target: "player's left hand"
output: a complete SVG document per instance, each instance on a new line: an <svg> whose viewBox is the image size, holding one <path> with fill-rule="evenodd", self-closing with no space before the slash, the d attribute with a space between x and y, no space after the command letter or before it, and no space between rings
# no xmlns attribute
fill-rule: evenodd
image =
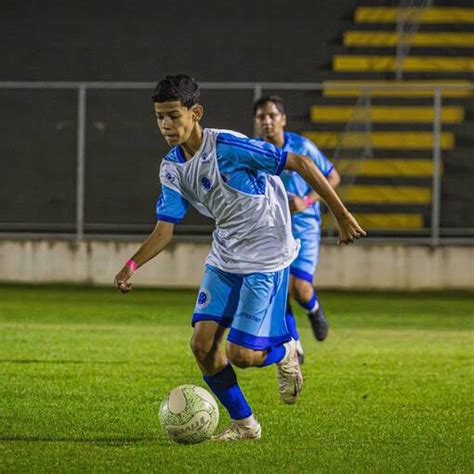
<svg viewBox="0 0 474 474"><path fill-rule="evenodd" d="M123 293L126 293L132 290L132 285L128 281L134 273L129 265L125 265L115 277L114 282L114 286L118 289Z"/></svg>
<svg viewBox="0 0 474 474"><path fill-rule="evenodd" d="M307 205L303 198L300 197L293 194L289 200L289 208L291 213L295 213L305 211L303 210L307 209Z"/></svg>
<svg viewBox="0 0 474 474"><path fill-rule="evenodd" d="M338 218L338 222L340 230L339 238L337 244L351 244L356 239L362 238L367 235L365 231L361 228L357 221L350 212L345 213L345 214Z"/></svg>

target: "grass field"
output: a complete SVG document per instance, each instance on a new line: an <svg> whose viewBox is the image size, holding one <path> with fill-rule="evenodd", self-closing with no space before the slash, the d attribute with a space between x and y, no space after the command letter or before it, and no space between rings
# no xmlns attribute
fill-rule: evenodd
<svg viewBox="0 0 474 474"><path fill-rule="evenodd" d="M305 386L299 404L287 407L279 402L274 368L238 370L239 380L264 429L261 441L222 445L209 442L191 446L175 445L162 434L157 417L159 402L169 389L185 382L204 386L187 344L191 333L189 321L195 298L195 292L136 290L125 297L109 289L0 286L0 472L301 472L398 472L473 472L473 359L474 295L420 294L321 293L332 327L328 340L321 344L314 342L303 314L299 312L300 330L306 351ZM229 420L221 410L221 427Z"/></svg>

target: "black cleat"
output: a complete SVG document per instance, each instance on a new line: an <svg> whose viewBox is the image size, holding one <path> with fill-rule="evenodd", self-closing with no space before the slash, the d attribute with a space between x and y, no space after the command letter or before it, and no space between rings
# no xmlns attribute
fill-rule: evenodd
<svg viewBox="0 0 474 474"><path fill-rule="evenodd" d="M310 321L314 336L319 342L325 340L328 334L329 326L328 322L322 309L321 304L318 309L313 313L308 313L308 317Z"/></svg>

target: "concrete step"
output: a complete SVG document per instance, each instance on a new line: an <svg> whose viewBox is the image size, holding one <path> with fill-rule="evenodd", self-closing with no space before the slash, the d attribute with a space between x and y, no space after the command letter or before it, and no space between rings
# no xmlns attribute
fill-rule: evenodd
<svg viewBox="0 0 474 474"><path fill-rule="evenodd" d="M371 156L363 156L360 149L340 149L337 158L339 160L346 160L350 159L359 160L363 158L366 159L372 159L374 158L380 161L395 159L412 160L431 160L433 156L433 149L422 149L418 150L408 149L387 149L373 148ZM453 158L452 152L458 151L458 147L452 150L444 150L441 157L444 159L449 156L452 160ZM319 147L330 159L333 158L334 149L331 149Z"/></svg>
<svg viewBox="0 0 474 474"><path fill-rule="evenodd" d="M341 177L342 178L340 186L349 185L379 186L406 187L404 186L415 187L432 187L432 177L430 176L399 175L385 176L367 176L363 175L351 176L346 174L342 174ZM342 159L339 159L335 161L336 168L341 161L347 161Z"/></svg>
<svg viewBox="0 0 474 474"><path fill-rule="evenodd" d="M404 214L421 214L427 219L431 211L431 204L422 204L388 203L371 203L367 204L363 203L351 203L350 208L352 212L362 214L366 213L385 214L395 214L399 213ZM325 206L322 212L330 214L330 212Z"/></svg>
<svg viewBox="0 0 474 474"><path fill-rule="evenodd" d="M440 24L435 24L423 23L418 25L417 32L428 33L444 33L448 32L457 33L470 33L474 32L474 23ZM347 28L347 31L367 32L396 32L397 26L395 23L353 23L350 28ZM343 33L341 33L340 39L343 39Z"/></svg>
<svg viewBox="0 0 474 474"><path fill-rule="evenodd" d="M336 148L344 136L344 140L343 147L350 149L362 149L370 139L372 149L409 149L413 150L426 149L432 149L433 145L433 133L429 132L374 132L370 133L358 132L341 133L335 132L329 132L307 131L302 134L319 145L318 146L324 149ZM454 134L450 132L441 132L441 149L453 149L455 144Z"/></svg>
<svg viewBox="0 0 474 474"><path fill-rule="evenodd" d="M350 203L367 204L403 204L426 205L431 203L431 187L407 186L375 185L359 185L355 184L350 186L341 186L337 188L337 192L344 202Z"/></svg>
<svg viewBox="0 0 474 474"><path fill-rule="evenodd" d="M337 81L341 80L368 81L375 80L379 81L396 80L396 71L369 71L365 70L351 71L338 71L332 70L318 76L318 81L335 80ZM467 80L474 81L474 73L462 71L405 71L403 73L403 80L410 81L425 81L427 82L435 80L447 82L448 81ZM328 63L327 68L332 66Z"/></svg>
<svg viewBox="0 0 474 474"><path fill-rule="evenodd" d="M424 56L407 56L403 62L403 71L420 72L453 72L474 73L474 57ZM375 55L333 55L333 69L340 72L363 71L382 71L389 72L396 71L397 65L397 60L396 56Z"/></svg>
<svg viewBox="0 0 474 474"><path fill-rule="evenodd" d="M424 220L422 214L394 213L388 213L384 214L380 213L353 213L359 223L366 231L377 230L410 230L423 228L424 224ZM327 218L323 220L323 229L334 228L334 223L332 219Z"/></svg>
<svg viewBox="0 0 474 474"><path fill-rule="evenodd" d="M359 108L339 106L325 106L320 105L311 107L310 112L311 121L316 123L325 122L347 122L351 120L366 121L388 123L432 123L435 117L434 108L430 107L402 106L372 106L368 108L361 107ZM442 108L441 113L441 119L443 123L455 124L464 121L464 109L460 107L447 106Z"/></svg>
<svg viewBox="0 0 474 474"><path fill-rule="evenodd" d="M446 45L444 46L413 46L409 47L407 57L436 58L442 57L448 59L465 58L472 57L474 52L474 47L465 47L463 48ZM332 57L341 56L355 56L386 57L384 56L396 57L397 53L397 46L354 46L348 47L341 45L337 45L332 48Z"/></svg>
<svg viewBox="0 0 474 474"><path fill-rule="evenodd" d="M474 33L470 32L417 32L411 35L401 35L394 31L389 32L371 31L345 31L343 43L345 47L396 47L399 40L404 44L414 47L472 48L474 48Z"/></svg>
<svg viewBox="0 0 474 474"><path fill-rule="evenodd" d="M411 160L397 159L388 159L384 160L374 159L349 159L345 160L337 160L336 167L340 174L348 176L379 177L426 177L431 178L433 171L433 165L431 160L425 160L415 159Z"/></svg>
<svg viewBox="0 0 474 474"><path fill-rule="evenodd" d="M411 8L377 7L357 7L354 16L356 23L396 23L400 16L407 21L422 23L438 23L447 24L452 23L456 24L463 23L474 23L474 8L437 7L423 9Z"/></svg>
<svg viewBox="0 0 474 474"><path fill-rule="evenodd" d="M429 97L433 97L434 93L435 87L445 87L442 92L442 97L454 97L459 98L466 97L470 97L474 95L474 82L463 80L405 80L401 81L391 80L348 80L334 80L324 81L322 94L326 97L359 97L366 92L370 91L371 96L378 97L404 97L408 98ZM409 89L410 85L413 89Z"/></svg>
<svg viewBox="0 0 474 474"><path fill-rule="evenodd" d="M349 131L357 134L357 132L366 134L370 132L382 133L397 132L405 133L410 132L433 132L433 124L429 122L372 122L362 119L363 115L361 114L349 122L306 122L304 126L299 128L305 131L332 132L339 133ZM474 136L467 137L459 132L464 124L456 124L442 123L442 132L451 132L455 134L456 144L460 144L462 140L471 138L471 141L474 142Z"/></svg>

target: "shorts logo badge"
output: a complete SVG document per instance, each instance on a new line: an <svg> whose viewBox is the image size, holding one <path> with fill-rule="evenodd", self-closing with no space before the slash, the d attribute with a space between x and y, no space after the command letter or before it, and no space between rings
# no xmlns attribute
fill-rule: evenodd
<svg viewBox="0 0 474 474"><path fill-rule="evenodd" d="M201 183L204 188L208 191L211 189L212 185L212 184L209 178L205 176L204 175L201 179Z"/></svg>
<svg viewBox="0 0 474 474"><path fill-rule="evenodd" d="M197 302L197 307L202 308L208 306L211 300L211 296L208 290L204 289L199 292Z"/></svg>
<svg viewBox="0 0 474 474"><path fill-rule="evenodd" d="M206 162L209 161L209 154L207 153L203 153L201 156L201 160L202 162Z"/></svg>

